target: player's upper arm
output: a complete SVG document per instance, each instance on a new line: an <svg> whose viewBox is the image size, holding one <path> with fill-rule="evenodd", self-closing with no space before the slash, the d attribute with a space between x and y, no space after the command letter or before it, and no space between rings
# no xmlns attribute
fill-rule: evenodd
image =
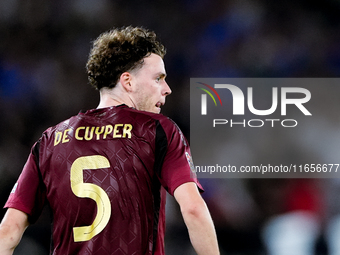
<svg viewBox="0 0 340 255"><path fill-rule="evenodd" d="M206 207L206 205L202 197L196 184L196 183L192 182L188 182L183 184L176 188L174 192L174 196L177 202L179 203L182 213L189 213L194 214L198 211L200 211L202 207Z"/></svg>
<svg viewBox="0 0 340 255"><path fill-rule="evenodd" d="M28 219L28 215L25 213L19 210L13 208L9 208L6 213L0 225L0 243L2 247L14 248L19 242L25 230L28 226L29 224Z"/></svg>
<svg viewBox="0 0 340 255"><path fill-rule="evenodd" d="M174 191L175 200L176 199L180 205L182 215L185 223L188 229L189 234L191 242L197 254L210 255L215 255L220 254L219 251L216 234L214 227L214 225L207 207L205 203L198 190L197 185L193 182L189 182L181 185Z"/></svg>
<svg viewBox="0 0 340 255"><path fill-rule="evenodd" d="M28 219L28 215L25 213L19 210L12 208L8 208L8 209L1 223L1 225L10 225L15 224L22 229L25 229L29 224Z"/></svg>

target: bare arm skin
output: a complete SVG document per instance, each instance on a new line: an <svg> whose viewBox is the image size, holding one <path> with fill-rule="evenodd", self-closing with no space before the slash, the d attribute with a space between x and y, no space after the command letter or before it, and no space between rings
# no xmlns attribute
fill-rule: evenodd
<svg viewBox="0 0 340 255"><path fill-rule="evenodd" d="M180 206L181 212L188 230L191 242L194 248L198 255L216 255L220 254L215 230L214 225L206 204L200 194L195 183L191 182L183 184L176 189L174 193L174 196Z"/></svg>
<svg viewBox="0 0 340 255"><path fill-rule="evenodd" d="M0 255L9 255L13 254L14 248L18 245L25 230L29 226L27 214L21 211L11 208L9 208L6 213L0 225Z"/></svg>

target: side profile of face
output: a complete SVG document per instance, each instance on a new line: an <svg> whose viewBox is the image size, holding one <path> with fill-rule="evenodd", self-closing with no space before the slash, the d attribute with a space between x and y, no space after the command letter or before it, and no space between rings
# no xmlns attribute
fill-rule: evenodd
<svg viewBox="0 0 340 255"><path fill-rule="evenodd" d="M151 55L145 58L142 67L135 70L131 72L131 90L130 97L136 109L155 113L160 113L162 107L165 103L165 99L167 95L171 94L171 90L165 80L166 74L164 63L162 58L158 55L152 53Z"/></svg>

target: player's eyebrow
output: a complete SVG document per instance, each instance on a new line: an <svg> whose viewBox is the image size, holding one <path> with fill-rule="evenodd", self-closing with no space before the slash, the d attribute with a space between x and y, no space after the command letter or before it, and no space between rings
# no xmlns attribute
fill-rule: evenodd
<svg viewBox="0 0 340 255"><path fill-rule="evenodd" d="M166 73L160 72L156 74L156 76L162 78L163 79L168 75Z"/></svg>

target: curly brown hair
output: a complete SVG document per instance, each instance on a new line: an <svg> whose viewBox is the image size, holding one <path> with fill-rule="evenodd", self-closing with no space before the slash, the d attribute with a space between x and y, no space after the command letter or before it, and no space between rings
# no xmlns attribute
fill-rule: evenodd
<svg viewBox="0 0 340 255"><path fill-rule="evenodd" d="M93 46L90 52L86 68L90 84L98 90L104 87L113 88L118 81L121 74L127 71L130 71L143 65L143 59L153 53L157 54L163 58L166 53L165 47L160 42L157 38L154 32L141 27L129 27L118 28L108 31L102 34L94 41Z"/></svg>

